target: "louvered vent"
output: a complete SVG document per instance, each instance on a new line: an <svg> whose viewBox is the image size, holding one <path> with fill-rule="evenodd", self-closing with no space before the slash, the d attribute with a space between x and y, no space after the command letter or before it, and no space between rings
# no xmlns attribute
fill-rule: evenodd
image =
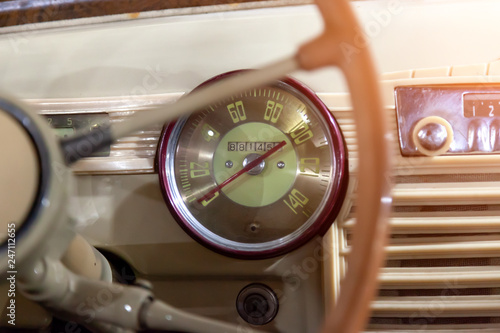
<svg viewBox="0 0 500 333"><path fill-rule="evenodd" d="M448 333L473 333L500 332L500 155L493 158L482 156L418 157L402 158L398 145L394 141L394 153L396 157L395 186L393 193L394 207L391 218L392 232L387 248L388 260L380 278L381 286L378 297L372 304L373 312L366 332L390 333L417 332ZM343 130L349 150L350 168L354 187L356 180L357 150L351 110L346 108L335 108L333 112ZM344 258L349 252L351 234L356 206L352 205L340 218L339 224L340 256ZM396 122L392 121L392 132L397 139ZM390 116L394 119L394 109L389 109ZM354 193L348 200L356 201ZM342 261L341 271L346 262Z"/></svg>
<svg viewBox="0 0 500 333"><path fill-rule="evenodd" d="M420 331L441 333L462 330L458 332L500 332L500 218L500 207L484 205L447 205L443 206L396 206L391 220L393 231L387 248L388 261L380 277L381 287L378 298L372 305L373 313L368 331L372 332L405 332ZM353 220L349 220L344 230L347 249L350 242L350 226ZM477 221L478 228L474 227Z"/></svg>

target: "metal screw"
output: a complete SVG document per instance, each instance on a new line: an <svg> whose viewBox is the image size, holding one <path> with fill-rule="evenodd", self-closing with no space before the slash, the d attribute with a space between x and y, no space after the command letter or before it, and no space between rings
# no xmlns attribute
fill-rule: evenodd
<svg viewBox="0 0 500 333"><path fill-rule="evenodd" d="M282 161L281 161L277 163L277 167L281 169L283 169L285 167L285 163Z"/></svg>
<svg viewBox="0 0 500 333"><path fill-rule="evenodd" d="M255 222L254 222L249 225L249 230L254 233L255 233L259 232L260 226L260 224Z"/></svg>
<svg viewBox="0 0 500 333"><path fill-rule="evenodd" d="M229 160L225 162L225 166L228 168L232 168L233 166L233 162Z"/></svg>

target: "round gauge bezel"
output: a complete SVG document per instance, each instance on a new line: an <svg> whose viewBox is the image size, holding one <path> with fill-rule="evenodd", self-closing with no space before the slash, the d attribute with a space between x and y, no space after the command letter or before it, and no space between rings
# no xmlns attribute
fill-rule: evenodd
<svg viewBox="0 0 500 333"><path fill-rule="evenodd" d="M221 237L209 230L191 215L194 224L185 216L190 215L189 209L182 200L173 171L178 140L182 129L189 116L181 118L176 121L166 124L159 141L157 157L156 161L162 193L168 208L177 222L185 232L202 245L220 254L241 259L264 259L282 255L296 249L309 241L316 236L323 236L333 223L341 208L346 194L348 181L348 162L346 145L340 128L333 116L326 106L313 91L295 79L288 77L268 86L281 84L293 88L289 92L294 94L293 89L316 108L318 118L323 118L325 128L329 133L324 134L331 136L332 158L335 162L334 171L331 183L317 210L310 218L316 219L306 227L306 223L295 231L279 239L262 243L241 243ZM196 89L230 75L237 75L239 71L235 71L219 75L201 84ZM305 226L305 230L299 235L292 237L285 242L281 241ZM266 248L265 244L274 244ZM216 241L217 237L224 241ZM209 239L206 234L212 234ZM228 247L228 243L233 245Z"/></svg>

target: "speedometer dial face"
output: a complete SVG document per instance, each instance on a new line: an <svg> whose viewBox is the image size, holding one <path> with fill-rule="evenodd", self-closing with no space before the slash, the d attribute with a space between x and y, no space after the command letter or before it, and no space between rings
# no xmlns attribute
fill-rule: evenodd
<svg viewBox="0 0 500 333"><path fill-rule="evenodd" d="M333 222L342 204L347 186L347 160L345 146L339 127L326 107L310 90L294 80L288 79L265 87L253 89L230 97L167 126L162 136L159 148L158 165L161 185L167 205L178 222L191 236L204 245L218 252L234 257L255 259L271 257L291 251L317 235L325 232Z"/></svg>

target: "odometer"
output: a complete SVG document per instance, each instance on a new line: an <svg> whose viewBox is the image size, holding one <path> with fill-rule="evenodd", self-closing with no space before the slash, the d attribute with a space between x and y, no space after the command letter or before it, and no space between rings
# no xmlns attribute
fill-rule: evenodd
<svg viewBox="0 0 500 333"><path fill-rule="evenodd" d="M204 245L220 253L241 258L264 258L279 255L295 249L317 235L322 234L331 226L343 202L347 185L347 160L345 144L338 125L325 105L306 87L292 79L287 79L265 87L250 90L228 98L167 126L161 138L158 162L160 181L166 202L177 221L191 236Z"/></svg>

